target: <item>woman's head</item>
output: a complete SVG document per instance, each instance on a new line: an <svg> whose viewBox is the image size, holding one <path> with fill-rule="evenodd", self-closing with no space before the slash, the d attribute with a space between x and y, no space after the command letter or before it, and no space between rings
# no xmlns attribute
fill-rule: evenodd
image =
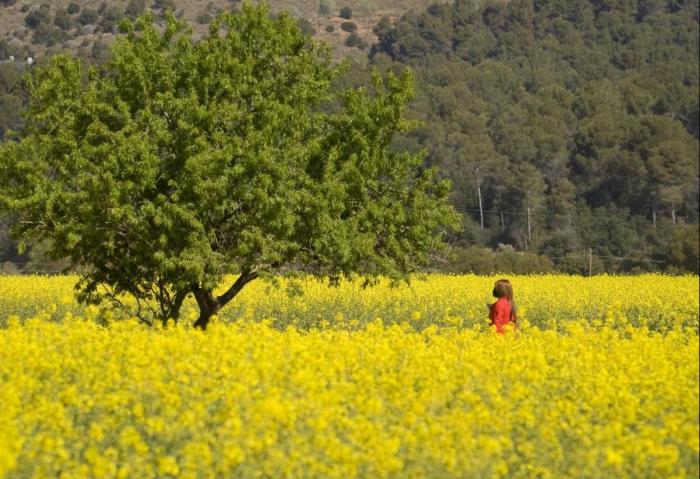
<svg viewBox="0 0 700 479"><path fill-rule="evenodd" d="M505 279L501 279L496 282L493 291L493 296L500 299L504 297L508 299L509 302L513 303L513 290L512 285L509 280Z"/></svg>

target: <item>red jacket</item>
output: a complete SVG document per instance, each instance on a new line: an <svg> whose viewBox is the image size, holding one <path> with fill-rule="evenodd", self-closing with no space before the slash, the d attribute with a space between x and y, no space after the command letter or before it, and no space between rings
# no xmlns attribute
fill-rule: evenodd
<svg viewBox="0 0 700 479"><path fill-rule="evenodd" d="M515 326L516 324L516 319L515 315L512 311L511 305L507 298L503 297L491 305L489 315L491 321L490 325L495 325L498 333L503 335L504 331L504 326L510 322Z"/></svg>

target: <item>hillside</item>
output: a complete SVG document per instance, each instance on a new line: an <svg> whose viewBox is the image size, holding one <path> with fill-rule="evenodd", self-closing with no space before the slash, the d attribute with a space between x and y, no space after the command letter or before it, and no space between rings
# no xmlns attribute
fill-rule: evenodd
<svg viewBox="0 0 700 479"><path fill-rule="evenodd" d="M139 12L149 8L158 16L165 8L170 8L178 15L197 27L201 32L210 18L221 10L238 7L241 1L219 0L202 1L190 0L58 0L41 2L26 0L0 0L0 62L10 55L23 59L29 56L40 58L57 51L67 50L86 56L91 55L91 48L100 49L103 42L109 43L113 37L116 24L122 16L133 17ZM273 12L285 10L302 20L304 28L316 36L333 44L339 56L351 55L357 58L366 58L365 48L377 40L372 31L377 22L384 16L395 18L412 9L423 10L432 0L296 0L292 1L272 0L267 2ZM350 33L340 27L347 20L357 25L357 33L362 40L358 47L349 47L345 44ZM344 7L348 7L352 13L349 19L342 18L339 11Z"/></svg>
<svg viewBox="0 0 700 479"><path fill-rule="evenodd" d="M372 65L396 70L411 66L416 74L418 96L413 113L424 122L422 128L403 140L402 145L429 151L428 162L437 165L454 183L454 204L468 218L462 244L482 243L494 247L500 243L547 254L557 265L583 272L589 268L585 252L589 248L605 259L600 268L622 271L653 268L674 263L698 271L698 97L698 3L630 1L617 3L583 0L514 0L508 3L488 3L478 8L471 0L457 0L451 4L434 5L421 14L409 14L392 24L384 22L378 27L379 43L371 49Z"/></svg>

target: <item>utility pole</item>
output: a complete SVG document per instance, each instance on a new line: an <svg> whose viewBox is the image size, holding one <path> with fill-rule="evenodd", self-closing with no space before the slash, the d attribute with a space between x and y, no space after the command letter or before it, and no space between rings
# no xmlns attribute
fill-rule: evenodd
<svg viewBox="0 0 700 479"><path fill-rule="evenodd" d="M531 242L531 209L529 206L527 209L527 217L528 237L528 242Z"/></svg>
<svg viewBox="0 0 700 479"><path fill-rule="evenodd" d="M479 167L477 166L475 171L476 173L476 179L478 195L480 215L480 226L483 231L484 228L484 216L482 198L481 190L480 186Z"/></svg>
<svg viewBox="0 0 700 479"><path fill-rule="evenodd" d="M588 276L591 277L592 275L592 248L589 247L588 250L588 260L589 272Z"/></svg>
<svg viewBox="0 0 700 479"><path fill-rule="evenodd" d="M676 217L675 210L675 206L672 202L671 207L672 218L673 224L676 224Z"/></svg>

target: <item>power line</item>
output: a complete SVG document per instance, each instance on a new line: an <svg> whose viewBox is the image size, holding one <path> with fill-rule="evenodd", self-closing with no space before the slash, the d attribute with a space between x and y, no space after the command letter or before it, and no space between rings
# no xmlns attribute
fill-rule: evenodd
<svg viewBox="0 0 700 479"><path fill-rule="evenodd" d="M628 260L637 262L654 263L661 263L666 264L667 262L662 260L644 259L632 257L626 257L606 255L601 255L593 254L594 257L603 258L615 259L622 260Z"/></svg>
<svg viewBox="0 0 700 479"><path fill-rule="evenodd" d="M582 248L542 248L535 250L527 250L525 251L541 254L545 254L551 258L561 258L581 256L587 256L587 252L576 254L572 254L560 255L563 253L581 251ZM621 256L602 254L592 253L592 256L600 258L623 260L652 263L667 263L667 261L625 256ZM559 253L559 255L546 254L550 252Z"/></svg>
<svg viewBox="0 0 700 479"><path fill-rule="evenodd" d="M525 211L507 211L483 210L484 214L511 216L528 216L532 217L559 218L571 220L580 219L592 220L605 218L619 220L623 218L612 213L578 213L572 214L552 213L545 211L539 211L534 209L529 212ZM642 223L660 226L667 225L682 227L697 226L691 224L660 219L655 222L646 218L635 216L637 217L629 217L625 219L628 224ZM460 211L467 212L481 213L482 211L476 208L461 208Z"/></svg>

